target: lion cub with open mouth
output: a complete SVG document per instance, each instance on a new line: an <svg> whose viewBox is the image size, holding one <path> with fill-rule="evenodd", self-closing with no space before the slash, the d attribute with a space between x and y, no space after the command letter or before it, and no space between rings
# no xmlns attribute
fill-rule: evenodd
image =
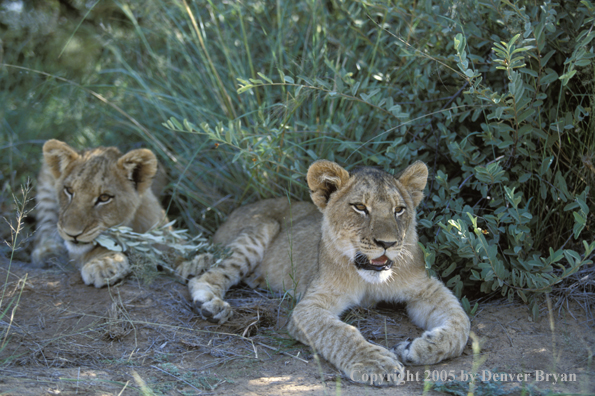
<svg viewBox="0 0 595 396"><path fill-rule="evenodd" d="M415 209L422 199L428 175L427 167L419 161L410 166L397 177L373 168L363 168L350 174L334 162L320 160L313 163L308 170L307 179L314 204L277 199L263 201L237 209L215 234L213 242L229 247L231 255L199 277L192 278L189 283L192 300L203 316L216 323L223 323L232 316L232 308L223 300L226 290L243 279L250 285L268 287L278 291L289 291L299 300L291 316L288 326L289 333L298 340L311 346L352 380L377 384L398 383L402 380L403 363L416 365L433 364L461 354L469 336L470 322L456 297L438 280L426 274L422 252L417 244ZM408 312L413 322L426 330L419 338L400 343L392 351L367 342L356 328L341 321L340 313L357 304L373 304L380 301L406 302ZM200 255L186 265L185 274L197 274L209 259L209 255Z"/></svg>

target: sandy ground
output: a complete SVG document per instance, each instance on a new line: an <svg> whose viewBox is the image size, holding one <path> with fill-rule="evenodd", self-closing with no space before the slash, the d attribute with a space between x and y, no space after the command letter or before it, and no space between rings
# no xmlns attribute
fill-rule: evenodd
<svg viewBox="0 0 595 396"><path fill-rule="evenodd" d="M409 375L406 382L398 387L379 388L353 383L307 347L292 340L284 328L290 303L246 287L232 289L227 298L236 311L229 324L217 326L199 318L190 309L186 287L170 277L162 276L149 285L142 285L138 280L128 279L115 287L98 289L84 285L77 271L71 268L44 270L30 268L26 263L14 262L10 269L6 260L0 258L0 279L8 281L1 312L14 303L0 320L2 340L0 352L0 395L192 395L213 394L246 395L377 395L431 395L444 394L434 389L450 390L450 394L468 394L461 382L467 373L476 372L478 377L476 395L503 394L544 394L549 391L586 395L595 393L593 354L595 347L594 323L588 321L580 307L571 307L571 313L557 310L550 315L544 305L539 321L531 322L527 306L501 301L483 303L472 321L472 330L480 341L481 351L475 355L470 342L461 357L428 367L407 367ZM345 315L344 320L358 327L368 340L389 347L400 341L420 335L422 331L410 323L402 306L382 306L374 309L355 309ZM433 385L440 377L448 381Z"/></svg>

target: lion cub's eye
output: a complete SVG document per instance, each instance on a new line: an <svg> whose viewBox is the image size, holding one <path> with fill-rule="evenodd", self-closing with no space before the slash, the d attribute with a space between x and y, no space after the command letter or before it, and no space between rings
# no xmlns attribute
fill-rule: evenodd
<svg viewBox="0 0 595 396"><path fill-rule="evenodd" d="M356 204L351 204L354 209L359 212L366 214L368 213L368 209L367 209L366 205L365 205L361 203L354 203Z"/></svg>
<svg viewBox="0 0 595 396"><path fill-rule="evenodd" d="M97 199L96 204L106 203L110 201L110 200L114 197L107 194L101 194Z"/></svg>
<svg viewBox="0 0 595 396"><path fill-rule="evenodd" d="M406 208L407 207L402 206L395 208L395 215L398 216L402 215L405 212Z"/></svg>
<svg viewBox="0 0 595 396"><path fill-rule="evenodd" d="M73 191L71 187L66 187L65 185L64 190L65 194L70 197L72 197L73 193Z"/></svg>

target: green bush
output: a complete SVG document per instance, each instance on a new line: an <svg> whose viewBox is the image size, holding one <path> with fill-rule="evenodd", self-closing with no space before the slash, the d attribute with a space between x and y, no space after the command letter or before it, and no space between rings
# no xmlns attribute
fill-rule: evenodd
<svg viewBox="0 0 595 396"><path fill-rule="evenodd" d="M304 176L310 163L320 157L336 161L350 169L363 165L378 166L394 174L416 159L426 162L431 171L426 198L419 207L419 231L428 271L442 277L460 298L478 290L531 300L536 315L535 297L590 262L595 247L589 185L594 182L595 124L592 117L595 72L593 47L595 8L591 2L470 1L329 1L226 2L153 0L143 9L121 8L136 32L136 45L124 46L110 40L92 88L111 104L110 136L135 131L167 164L173 179L170 210L192 230L215 229L232 207L266 197L279 196L308 199Z"/></svg>

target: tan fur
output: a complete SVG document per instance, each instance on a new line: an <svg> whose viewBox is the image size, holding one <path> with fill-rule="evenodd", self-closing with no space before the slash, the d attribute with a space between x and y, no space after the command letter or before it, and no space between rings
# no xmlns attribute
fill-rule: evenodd
<svg viewBox="0 0 595 396"><path fill-rule="evenodd" d="M415 210L422 198L428 175L426 164L417 161L396 178L380 170L365 168L351 174L333 162L322 160L311 164L307 177L313 204L301 202L289 203L286 198L263 201L237 209L214 235L214 242L230 247L231 256L199 277L190 280L189 286L193 301L203 316L214 322L223 323L232 316L231 307L223 299L228 288L243 279L253 286L266 286L278 291L289 291L299 300L292 314L288 327L290 334L300 341L311 346L353 380L378 384L399 383L396 374L402 373L402 363L419 365L432 364L461 354L468 338L470 322L455 296L438 280L427 276L422 253L417 243ZM419 338L401 343L391 351L366 341L356 328L341 321L340 314L352 306L374 304L380 301L406 302L409 315L414 323L426 330ZM203 268L209 256L198 256L195 260L195 268ZM394 262L391 268L383 267L388 261Z"/></svg>
<svg viewBox="0 0 595 396"><path fill-rule="evenodd" d="M127 257L122 253L110 251L98 245L94 246L92 242L102 231L114 226L129 226L136 232L144 232L167 221L164 210L150 187L159 167L156 157L150 150L142 149L133 150L123 155L114 147L101 147L79 152L59 140L48 140L43 147L44 161L39 175L36 198L37 204L37 226L35 246L31 260L38 265L46 265L56 256L61 256L67 251L70 258L74 260L80 268L82 277L86 284L101 287L124 278L131 271Z"/></svg>

